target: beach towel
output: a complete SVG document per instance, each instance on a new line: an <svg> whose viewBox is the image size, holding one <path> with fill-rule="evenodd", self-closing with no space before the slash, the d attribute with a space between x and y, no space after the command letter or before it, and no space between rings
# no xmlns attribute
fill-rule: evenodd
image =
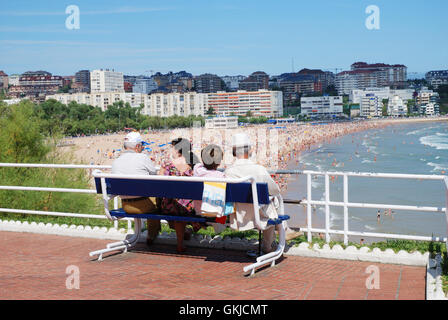
<svg viewBox="0 0 448 320"><path fill-rule="evenodd" d="M225 199L226 191L226 183L214 182L204 182L204 187L202 199L201 210L201 214L205 216L218 217L224 217L233 213L234 211L234 207L233 203L226 203Z"/></svg>

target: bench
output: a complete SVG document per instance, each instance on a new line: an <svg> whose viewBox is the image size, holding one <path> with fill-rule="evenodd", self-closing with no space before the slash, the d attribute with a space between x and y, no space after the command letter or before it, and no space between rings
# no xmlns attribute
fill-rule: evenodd
<svg viewBox="0 0 448 320"><path fill-rule="evenodd" d="M185 216L165 215L161 213L135 214L127 214L122 208L117 210L109 210L109 201L119 195L146 197L174 198L183 199L202 200L204 182L226 182L226 202L250 203L254 206L255 225L258 230L262 230L259 212L260 206L269 204L273 199L269 195L267 183L256 183L253 177L246 177L237 179L223 178L184 177L151 175L127 175L107 174L95 169L93 175L95 182L97 193L102 195L104 203L105 214L109 220L113 221L124 218L134 218L134 233L129 239L108 244L105 249L90 252L90 257L97 256L100 261L104 253L115 251L125 252L136 245L140 237L142 224L140 219L151 219L171 221L198 222L215 222L216 218L199 216ZM284 215L283 200L279 197L279 215L277 219L268 219L268 226L274 225L279 234L279 243L275 251L257 257L256 262L243 268L244 273L250 271L252 275L256 268L269 264L274 267L276 260L282 256L285 246L285 226L283 221L288 220L290 216Z"/></svg>

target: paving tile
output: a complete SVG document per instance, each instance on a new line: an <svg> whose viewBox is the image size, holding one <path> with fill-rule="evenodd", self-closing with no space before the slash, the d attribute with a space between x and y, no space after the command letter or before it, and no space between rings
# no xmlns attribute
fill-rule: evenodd
<svg viewBox="0 0 448 320"><path fill-rule="evenodd" d="M352 300L375 299L401 299L406 300L425 299L425 268L394 265L376 264L380 269L380 290L367 290L365 269L373 263L289 256L285 257L273 268L263 268L256 272L254 276L245 276L242 271L243 267L253 261L242 252L229 250L188 248L187 254L177 254L173 246L159 245L148 248L144 244L127 253L110 255L100 262L92 260L87 253L104 247L111 241L61 236L6 232L0 232L0 240L8 244L0 257L0 299L120 299L177 300L200 299L224 300L245 299L281 300L324 299ZM70 265L78 266L80 271L80 289L67 290L66 285L66 268Z"/></svg>

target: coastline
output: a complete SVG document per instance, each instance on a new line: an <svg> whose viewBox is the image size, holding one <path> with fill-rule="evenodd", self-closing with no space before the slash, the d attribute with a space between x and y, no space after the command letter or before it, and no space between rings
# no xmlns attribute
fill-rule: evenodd
<svg viewBox="0 0 448 320"><path fill-rule="evenodd" d="M304 175L288 175L287 181L288 189L282 193L285 199L302 199L306 198L306 181ZM306 205L287 205L285 208L286 213L291 216L290 224L292 228L302 226L306 227L307 223L306 210ZM307 170L301 166L303 166L303 158L315 153L323 144L332 143L333 139L329 141L319 140L307 150L301 152L296 159L291 159L287 164L285 169L292 170ZM442 117L444 118L414 119L392 119L380 120L383 124L390 125L398 125L411 123L448 122L448 117ZM325 229L325 216L324 211L320 210L321 206L317 206L316 210L313 209L312 214L312 227L315 228ZM350 236L350 241L352 242L359 243L362 237L364 243L370 243L383 241L387 238L354 236ZM332 240L342 240L342 236L338 235L331 235ZM352 132L348 132L345 134L339 135L333 138L336 139L354 133ZM378 128L368 128L357 132L363 132L372 129L379 129L383 126L379 126ZM313 237L318 237L318 234L313 233Z"/></svg>

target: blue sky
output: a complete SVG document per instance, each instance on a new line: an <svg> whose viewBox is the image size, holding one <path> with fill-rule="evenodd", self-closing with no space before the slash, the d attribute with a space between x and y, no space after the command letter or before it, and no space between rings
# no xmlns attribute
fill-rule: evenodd
<svg viewBox="0 0 448 320"><path fill-rule="evenodd" d="M113 68L126 74L140 74L150 70L164 72L185 70L194 74L209 72L221 75L247 75L254 71L262 70L272 75L291 71L293 58L296 71L304 67L330 70L334 68L348 69L354 61L397 63L407 64L410 78L413 72L423 73L434 69L448 69L448 18L448 0L419 1L415 0L279 0L275 1L257 0L171 0L121 1L113 0L87 1L81 0L59 1L12 1L0 0L0 69L9 74L40 69L60 75L70 75L82 69ZM80 10L80 30L68 30L65 26L65 8L70 5L77 5ZM373 4L380 8L380 30L368 30L365 25L366 7Z"/></svg>

